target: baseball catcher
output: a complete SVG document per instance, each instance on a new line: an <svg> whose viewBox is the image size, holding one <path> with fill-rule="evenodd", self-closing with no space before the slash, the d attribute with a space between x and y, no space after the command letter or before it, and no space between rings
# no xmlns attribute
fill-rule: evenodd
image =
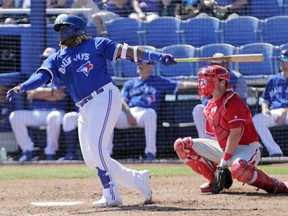
<svg viewBox="0 0 288 216"><path fill-rule="evenodd" d="M269 176L255 167L260 162L260 146L259 139L252 121L251 113L249 109L241 98L235 93L230 85L230 76L228 71L220 65L213 65L200 68L198 72L198 87L199 95L205 97L213 96L209 101L204 110L204 114L206 118L206 133L215 139L192 139L191 137L179 138L174 142L174 149L181 160L196 172L208 179L208 183L201 185L200 189L203 193L207 192L218 193L225 189L229 189L232 185L232 178L264 190L269 193L288 193L288 183L279 181Z"/></svg>

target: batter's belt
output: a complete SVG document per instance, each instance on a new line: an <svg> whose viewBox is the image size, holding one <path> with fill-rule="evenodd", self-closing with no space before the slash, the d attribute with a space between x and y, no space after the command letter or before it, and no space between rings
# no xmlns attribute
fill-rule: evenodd
<svg viewBox="0 0 288 216"><path fill-rule="evenodd" d="M105 88L106 90L110 88L112 88L110 87L114 85L111 83L109 83L105 85L97 90L94 91L89 95L83 98L83 99L76 103L76 106L81 107L85 106L84 105L95 97L103 92L104 92Z"/></svg>

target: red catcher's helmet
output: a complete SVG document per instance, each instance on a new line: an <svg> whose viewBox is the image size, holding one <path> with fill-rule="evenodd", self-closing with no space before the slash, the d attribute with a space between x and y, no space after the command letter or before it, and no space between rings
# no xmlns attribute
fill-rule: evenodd
<svg viewBox="0 0 288 216"><path fill-rule="evenodd" d="M207 66L201 67L198 71L198 92L199 96L209 97L211 94L214 88L216 79L218 78L219 79L227 80L228 83L230 80L230 75L227 69L219 65L210 65L212 66Z"/></svg>

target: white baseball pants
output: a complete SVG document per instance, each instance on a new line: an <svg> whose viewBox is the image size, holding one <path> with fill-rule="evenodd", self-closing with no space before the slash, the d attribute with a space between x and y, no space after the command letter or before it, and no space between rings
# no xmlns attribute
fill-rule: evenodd
<svg viewBox="0 0 288 216"><path fill-rule="evenodd" d="M59 137L61 129L62 118L65 112L61 110L16 110L9 115L9 120L17 142L23 152L28 151L34 151L34 144L30 137L28 133L28 126L40 127L41 126L46 126L47 145L44 151L45 155L54 155L58 149L58 145Z"/></svg>
<svg viewBox="0 0 288 216"><path fill-rule="evenodd" d="M157 115L154 109L149 108L133 107L129 109L134 118L136 118L137 124L136 126L131 126L128 122L126 114L122 111L116 123L115 128L119 129L136 128L144 128L146 141L145 154L149 153L149 152L155 155L157 150L156 145L157 120ZM113 132L112 134L109 141L108 149L111 154L112 154L113 150Z"/></svg>
<svg viewBox="0 0 288 216"><path fill-rule="evenodd" d="M260 113L256 114L253 118L253 122L257 131L257 132L260 137L263 144L264 144L268 151L269 155L278 154L283 154L283 153L279 145L275 142L269 129L269 128L277 125L276 121L275 123L275 119L282 111L281 107L280 109L275 109L271 110L271 115ZM284 124L288 124L288 117L287 115Z"/></svg>
<svg viewBox="0 0 288 216"><path fill-rule="evenodd" d="M206 127L206 119L203 112L205 107L203 104L197 104L193 109L192 114L193 118L198 134L198 138L205 138L209 139L210 137L209 135L205 133Z"/></svg>

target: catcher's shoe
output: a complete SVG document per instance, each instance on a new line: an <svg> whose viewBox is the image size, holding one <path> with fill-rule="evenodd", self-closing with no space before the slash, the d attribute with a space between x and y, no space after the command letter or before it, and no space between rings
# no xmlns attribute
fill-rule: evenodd
<svg viewBox="0 0 288 216"><path fill-rule="evenodd" d="M276 183L276 185L277 183L276 188L274 193L288 193L288 182L281 182L276 179L273 178L273 179Z"/></svg>
<svg viewBox="0 0 288 216"><path fill-rule="evenodd" d="M142 194L144 200L144 204L150 204L152 201L152 192L151 190L149 180L150 182L150 171L146 170L142 170L144 171L139 171L139 172L141 175L141 179L140 188L139 188Z"/></svg>
<svg viewBox="0 0 288 216"><path fill-rule="evenodd" d="M200 187L200 189L202 193L206 193L213 192L213 182L209 182L202 184Z"/></svg>
<svg viewBox="0 0 288 216"><path fill-rule="evenodd" d="M114 185L112 194L110 188L105 189L103 190L103 194L101 199L97 201L92 203L93 208L97 208L114 207L121 206L122 204L122 200L118 190Z"/></svg>

